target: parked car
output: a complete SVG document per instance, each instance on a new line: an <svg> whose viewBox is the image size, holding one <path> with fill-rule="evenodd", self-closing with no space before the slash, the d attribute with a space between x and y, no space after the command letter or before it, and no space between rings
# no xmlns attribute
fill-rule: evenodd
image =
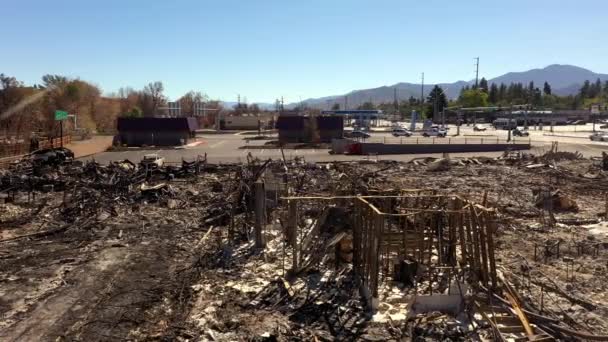
<svg viewBox="0 0 608 342"><path fill-rule="evenodd" d="M392 135L395 137L404 137L402 136L408 137L412 136L412 132L406 129L402 128L393 128L392 131Z"/></svg>
<svg viewBox="0 0 608 342"><path fill-rule="evenodd" d="M512 134L515 138L515 136L520 137L527 137L529 136L529 132L525 130L521 130L517 128L516 128L512 130Z"/></svg>
<svg viewBox="0 0 608 342"><path fill-rule="evenodd" d="M506 130L513 129L517 128L517 121L509 118L499 118L495 120L492 123L496 130L497 129L501 129Z"/></svg>
<svg viewBox="0 0 608 342"><path fill-rule="evenodd" d="M591 141L608 141L608 134L601 132L598 132L591 134L589 137Z"/></svg>
<svg viewBox="0 0 608 342"><path fill-rule="evenodd" d="M475 125L473 128L474 131L486 131L486 128L480 125Z"/></svg>
<svg viewBox="0 0 608 342"><path fill-rule="evenodd" d="M446 137L448 131L443 128L438 127L434 126L436 127L431 127L431 128L423 132L422 135L425 137Z"/></svg>
<svg viewBox="0 0 608 342"><path fill-rule="evenodd" d="M350 138L361 138L365 139L370 137L371 135L368 133L359 130L355 130L349 133L344 133L344 136Z"/></svg>
<svg viewBox="0 0 608 342"><path fill-rule="evenodd" d="M163 166L164 162L164 158L161 157L157 154L145 154L140 164L143 167L155 168L159 168Z"/></svg>

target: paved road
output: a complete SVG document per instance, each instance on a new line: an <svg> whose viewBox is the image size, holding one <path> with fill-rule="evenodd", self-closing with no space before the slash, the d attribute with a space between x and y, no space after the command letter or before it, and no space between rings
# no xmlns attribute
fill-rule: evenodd
<svg viewBox="0 0 608 342"><path fill-rule="evenodd" d="M200 136L203 143L197 146L175 149L140 150L136 149L119 152L103 152L83 159L93 159L102 163L107 163L113 160L129 159L136 162L142 159L145 154L152 153L157 153L169 162L179 162L183 159L192 160L206 153L209 161L215 163L223 163L245 161L249 153L261 159L271 158L276 159L281 158L281 153L279 149L267 148L247 148L247 146L262 146L267 141L254 141L246 142L243 135L227 134L210 134ZM533 143L532 153L541 154L549 149L552 141L559 140L559 149L563 151L578 151L587 156L600 156L602 151L608 151L608 142L591 142L588 138L589 133L582 133L580 138L570 138L550 136L546 136L540 131L531 131L531 139ZM358 160L366 159L370 157L362 156L330 155L326 149L284 149L285 158L303 157L309 161ZM488 131L479 133L463 127L460 137L452 137L441 139L435 139L435 143L460 142L478 143L482 137L487 143L497 138L501 141L506 140L506 131ZM379 156L379 159L387 159L405 161L421 157L440 157L440 154L410 154L408 155L387 155ZM371 140L392 142L396 142L402 139L392 137L389 133L373 132ZM492 157L499 156L503 152L489 152L485 153L467 153L451 154L451 156L487 156ZM416 138L420 142L432 143L432 138L412 137L403 139L404 143L416 143ZM469 134L482 134L485 136L470 136ZM448 134L455 134L455 127ZM523 142L529 140L522 138Z"/></svg>

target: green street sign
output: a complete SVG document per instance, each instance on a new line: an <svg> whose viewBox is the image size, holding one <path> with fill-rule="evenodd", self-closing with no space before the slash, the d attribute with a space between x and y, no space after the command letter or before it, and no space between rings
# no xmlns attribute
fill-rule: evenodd
<svg viewBox="0 0 608 342"><path fill-rule="evenodd" d="M68 113L66 111L56 110L55 113L55 120L64 120L68 118Z"/></svg>

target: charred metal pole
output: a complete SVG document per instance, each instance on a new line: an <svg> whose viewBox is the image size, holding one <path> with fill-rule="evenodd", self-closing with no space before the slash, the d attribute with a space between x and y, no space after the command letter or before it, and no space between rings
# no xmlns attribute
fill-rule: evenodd
<svg viewBox="0 0 608 342"><path fill-rule="evenodd" d="M264 182L258 180L254 183L255 199L255 244L256 248L261 248L265 247L265 243L263 231L266 224L266 194L265 189Z"/></svg>
<svg viewBox="0 0 608 342"><path fill-rule="evenodd" d="M294 200L290 200L288 206L289 206L288 213L288 220L287 235L289 243L292 248L292 270L296 270L298 265L297 244L297 202Z"/></svg>

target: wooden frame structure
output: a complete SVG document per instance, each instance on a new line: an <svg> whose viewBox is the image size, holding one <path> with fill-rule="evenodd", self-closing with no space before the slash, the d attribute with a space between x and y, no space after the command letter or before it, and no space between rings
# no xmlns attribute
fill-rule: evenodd
<svg viewBox="0 0 608 342"><path fill-rule="evenodd" d="M497 287L495 256L494 255L495 211L472 202L458 195L442 194L426 190L403 190L400 195L388 196L289 197L285 197L288 207L288 221L286 235L293 252L292 269L296 271L302 263L306 248L319 232L314 226L306 232L298 226L299 204L304 201L321 203L325 206L335 205L353 208L351 218L353 225L353 268L360 279L363 292L377 298L381 276L387 274L392 261L405 259L414 261L428 269L434 268L459 267L468 269L476 281L486 286Z"/></svg>

